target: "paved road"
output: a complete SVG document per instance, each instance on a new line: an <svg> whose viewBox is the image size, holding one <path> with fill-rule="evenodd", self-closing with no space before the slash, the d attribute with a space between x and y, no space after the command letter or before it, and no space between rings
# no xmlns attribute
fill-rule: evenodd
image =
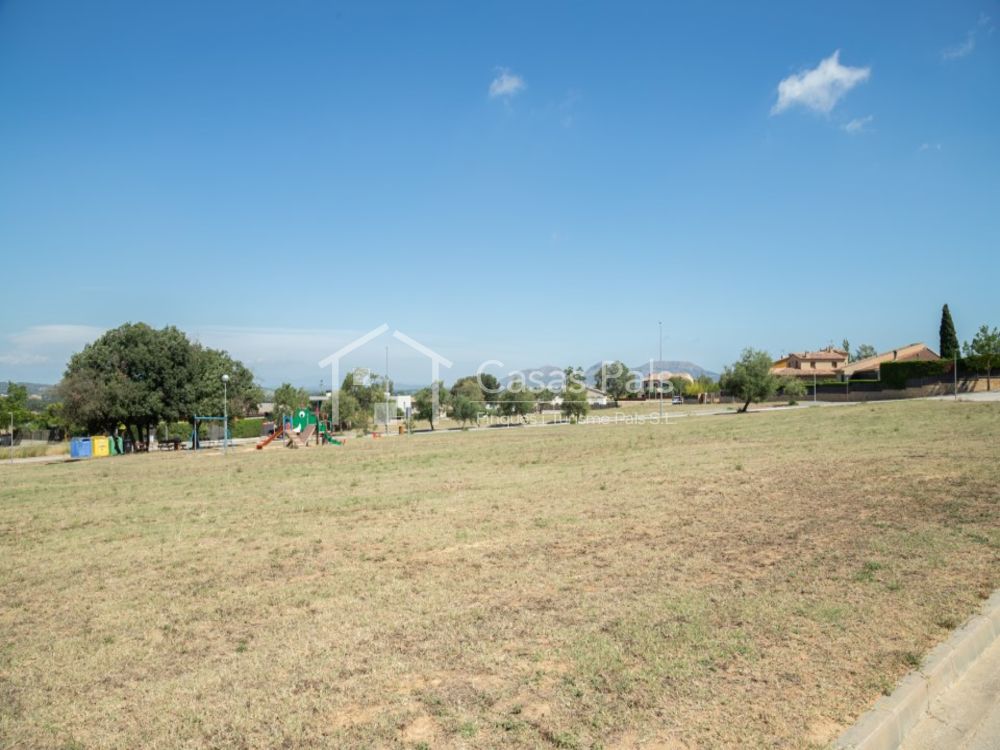
<svg viewBox="0 0 1000 750"><path fill-rule="evenodd" d="M910 732L900 750L1000 750L1000 638L981 655L961 680L932 703L928 716Z"/></svg>

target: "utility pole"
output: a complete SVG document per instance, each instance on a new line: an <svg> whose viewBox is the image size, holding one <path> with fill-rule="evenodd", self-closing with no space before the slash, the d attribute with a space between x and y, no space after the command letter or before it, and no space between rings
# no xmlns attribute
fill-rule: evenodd
<svg viewBox="0 0 1000 750"><path fill-rule="evenodd" d="M957 350L953 352L953 371L954 393L954 398L957 402L958 398L957 381Z"/></svg>
<svg viewBox="0 0 1000 750"><path fill-rule="evenodd" d="M222 380L224 388L224 397L223 442L224 455L227 455L228 439L228 405L227 388L229 380L229 374L222 374Z"/></svg>
<svg viewBox="0 0 1000 750"><path fill-rule="evenodd" d="M663 385L660 376L660 372L658 372L657 382L659 383L659 417L661 421L664 419L663 404ZM659 351L658 368L662 368L662 321L658 321L659 333Z"/></svg>
<svg viewBox="0 0 1000 750"><path fill-rule="evenodd" d="M13 464L14 460L14 413L10 411L9 453L10 459L10 463Z"/></svg>

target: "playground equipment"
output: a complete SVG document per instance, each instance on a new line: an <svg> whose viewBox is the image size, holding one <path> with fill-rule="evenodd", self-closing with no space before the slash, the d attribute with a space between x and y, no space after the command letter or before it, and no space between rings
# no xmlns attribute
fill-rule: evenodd
<svg viewBox="0 0 1000 750"><path fill-rule="evenodd" d="M255 445L258 450L262 449L280 437L285 441L285 446L291 448L308 447L314 439L317 445L324 443L340 446L346 441L334 438L330 433L327 422L319 419L317 413L304 409L299 409L291 417L285 416L280 428L276 427L273 433Z"/></svg>
<svg viewBox="0 0 1000 750"><path fill-rule="evenodd" d="M194 427L191 434L191 449L197 450L201 448L201 440L199 436L199 424L202 422L223 422L223 440L227 440L231 439L226 418L219 416L194 416Z"/></svg>

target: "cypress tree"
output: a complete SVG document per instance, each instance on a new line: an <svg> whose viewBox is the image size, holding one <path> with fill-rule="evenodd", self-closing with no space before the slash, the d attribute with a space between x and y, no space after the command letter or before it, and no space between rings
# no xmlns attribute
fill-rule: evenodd
<svg viewBox="0 0 1000 750"><path fill-rule="evenodd" d="M942 358L947 359L951 359L960 353L958 338L948 305L944 304L942 311L939 333L940 341L939 351Z"/></svg>

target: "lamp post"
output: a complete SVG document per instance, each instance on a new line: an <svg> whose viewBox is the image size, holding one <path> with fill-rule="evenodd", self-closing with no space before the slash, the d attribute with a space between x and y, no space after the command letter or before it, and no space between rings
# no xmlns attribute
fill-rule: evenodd
<svg viewBox="0 0 1000 750"><path fill-rule="evenodd" d="M10 457L10 463L13 464L14 460L14 436L14 413L10 411L9 453Z"/></svg>
<svg viewBox="0 0 1000 750"><path fill-rule="evenodd" d="M953 353L953 368L954 398L957 402L958 398L957 370L957 348Z"/></svg>
<svg viewBox="0 0 1000 750"><path fill-rule="evenodd" d="M660 421L663 421L663 385L659 372L658 374L657 381L659 384L659 417ZM662 366L662 321L658 321L659 335L659 351L658 368Z"/></svg>
<svg viewBox="0 0 1000 750"><path fill-rule="evenodd" d="M222 379L224 390L224 409L223 430L224 428L223 441L224 455L227 454L228 440L228 397L227 388L229 380L229 374L223 374Z"/></svg>

